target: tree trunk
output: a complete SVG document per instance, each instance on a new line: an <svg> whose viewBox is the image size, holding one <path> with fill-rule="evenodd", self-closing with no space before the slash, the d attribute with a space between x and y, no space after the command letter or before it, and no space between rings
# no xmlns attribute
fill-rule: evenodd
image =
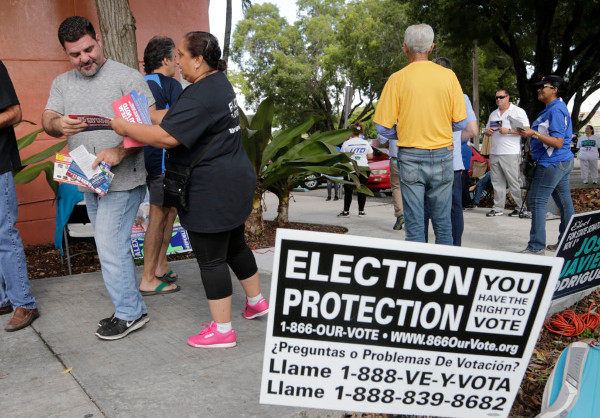
<svg viewBox="0 0 600 418"><path fill-rule="evenodd" d="M224 39L223 52L223 59L227 64L229 55L230 43L231 34L232 14L232 0L227 0L226 13L226 22Z"/></svg>
<svg viewBox="0 0 600 418"><path fill-rule="evenodd" d="M245 224L245 232L252 236L261 236L264 232L264 224L262 210L262 192L257 189L255 192L253 200L252 210Z"/></svg>
<svg viewBox="0 0 600 418"><path fill-rule="evenodd" d="M286 190L282 196L278 196L279 200L277 212L277 216L274 221L276 226L281 226L289 223L289 190Z"/></svg>
<svg viewBox="0 0 600 418"><path fill-rule="evenodd" d="M95 0L100 26L101 39L105 56L111 59L124 64L138 71L140 70L137 52L137 46L135 30L135 20L131 12L128 0Z"/></svg>

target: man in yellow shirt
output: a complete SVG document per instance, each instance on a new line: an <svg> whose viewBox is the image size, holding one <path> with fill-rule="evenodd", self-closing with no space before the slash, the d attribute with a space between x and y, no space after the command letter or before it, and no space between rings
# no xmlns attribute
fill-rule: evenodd
<svg viewBox="0 0 600 418"><path fill-rule="evenodd" d="M466 110L462 90L454 72L428 60L428 56L433 50L434 31L429 25L421 24L408 27L405 32L403 48L409 59L409 65L390 76L382 92L374 117L378 133L383 136L398 141L398 165L404 209L407 241L425 242L424 217L424 202L427 198L437 244L452 245L451 212L453 173L453 130L463 130L466 126Z"/></svg>

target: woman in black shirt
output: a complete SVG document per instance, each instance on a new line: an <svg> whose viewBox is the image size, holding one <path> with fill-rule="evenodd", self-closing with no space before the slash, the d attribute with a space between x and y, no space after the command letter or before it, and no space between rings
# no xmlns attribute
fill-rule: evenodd
<svg viewBox="0 0 600 418"><path fill-rule="evenodd" d="M154 112L152 118L154 125L132 124L118 117L111 122L113 129L120 135L132 137L147 144L168 149L168 162L189 166L197 155L203 152L199 162L194 165L190 181L188 210L178 209L181 224L188 232L193 250L197 258L213 321L198 334L188 339L188 344L195 347L232 347L236 345L236 336L231 326L231 301L232 289L229 267L235 272L247 296L243 317L251 319L268 313L268 304L261 294L257 266L253 255L244 239L244 223L250 212L256 180L253 168L242 146L239 113L234 90L223 72L226 68L217 39L208 32L190 32L179 42L177 56L183 78L192 83L183 92L176 103L167 112ZM216 142L210 143L218 135Z"/></svg>

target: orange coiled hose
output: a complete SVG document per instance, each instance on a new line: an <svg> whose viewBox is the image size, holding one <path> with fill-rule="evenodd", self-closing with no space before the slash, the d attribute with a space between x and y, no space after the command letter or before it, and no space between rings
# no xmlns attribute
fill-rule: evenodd
<svg viewBox="0 0 600 418"><path fill-rule="evenodd" d="M576 336L582 333L587 328L593 331L597 328L600 323L600 315L592 312L592 308L598 307L594 301L586 314L577 314L571 310L566 310L561 313L556 314L550 318L546 319L545 326L549 332L566 336Z"/></svg>

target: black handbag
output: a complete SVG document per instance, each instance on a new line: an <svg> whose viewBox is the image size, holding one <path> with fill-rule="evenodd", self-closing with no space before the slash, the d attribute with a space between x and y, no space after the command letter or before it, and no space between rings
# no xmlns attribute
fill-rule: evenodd
<svg viewBox="0 0 600 418"><path fill-rule="evenodd" d="M222 137L227 129L216 134L210 142L200 150L190 165L179 164L172 162L168 150L165 154L165 167L163 185L163 206L168 207L174 207L180 210L187 211L189 206L189 190L192 171L196 165L212 144Z"/></svg>
<svg viewBox="0 0 600 418"><path fill-rule="evenodd" d="M542 158L543 154L534 161L532 156L528 154L523 162L522 167L522 171L526 184L523 188L528 189L531 185L535 172L538 162ZM548 150L549 146L544 144L545 152Z"/></svg>
<svg viewBox="0 0 600 418"><path fill-rule="evenodd" d="M538 160L534 161L529 157L524 161L523 166L523 174L525 178L528 182L528 184L530 184L535 172L535 169L537 165L537 161Z"/></svg>

